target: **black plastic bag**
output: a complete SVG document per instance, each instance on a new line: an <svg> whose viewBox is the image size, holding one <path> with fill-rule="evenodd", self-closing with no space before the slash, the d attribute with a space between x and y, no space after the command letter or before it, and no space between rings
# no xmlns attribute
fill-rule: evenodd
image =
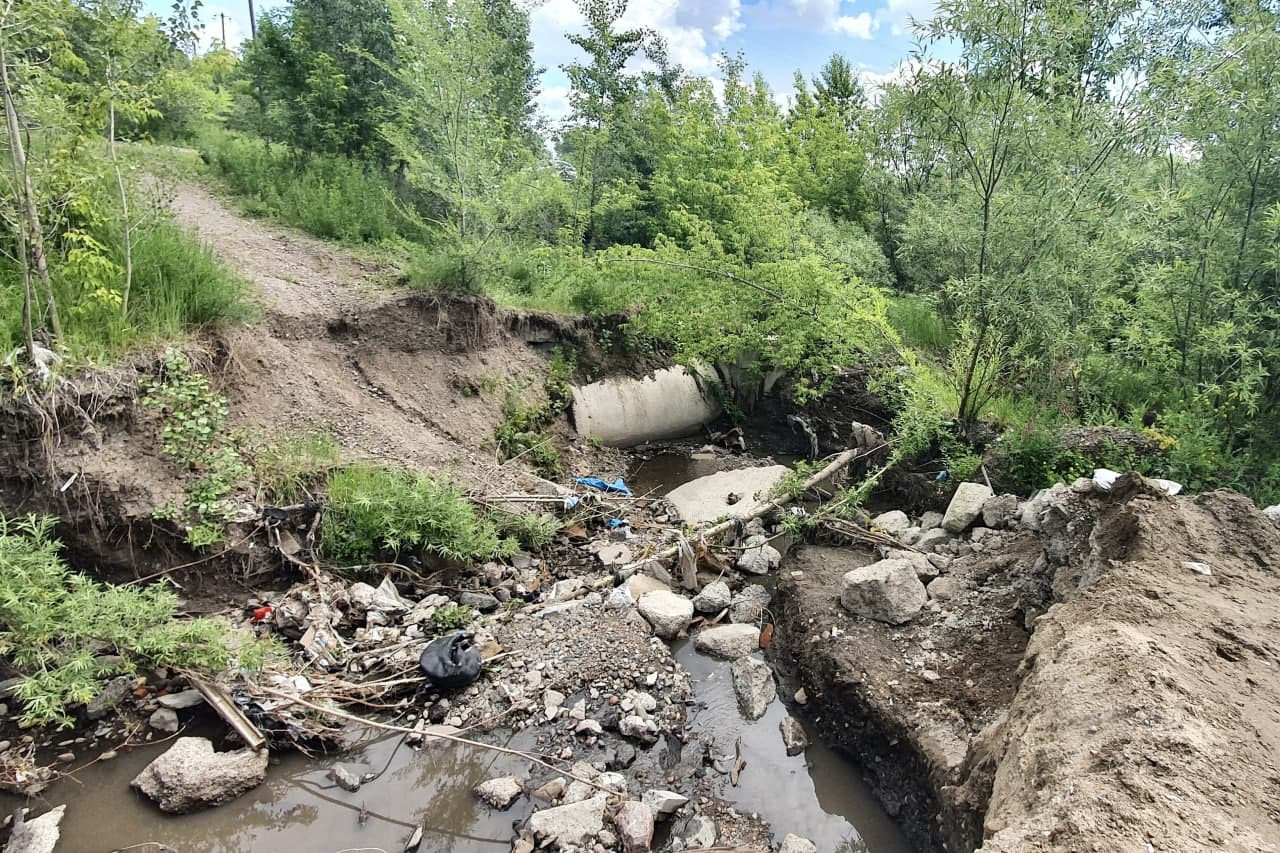
<svg viewBox="0 0 1280 853"><path fill-rule="evenodd" d="M418 665L434 686L442 688L454 688L467 686L477 680L480 674L482 662L480 649L474 642L472 634L465 632L457 632L434 640L425 647Z"/></svg>

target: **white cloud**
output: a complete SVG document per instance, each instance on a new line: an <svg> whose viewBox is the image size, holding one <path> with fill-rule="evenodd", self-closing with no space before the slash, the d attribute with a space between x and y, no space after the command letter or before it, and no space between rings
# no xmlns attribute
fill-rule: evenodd
<svg viewBox="0 0 1280 853"><path fill-rule="evenodd" d="M887 0L886 5L876 10L874 18L877 26L887 25L893 35L903 35L911 31L913 21L924 24L933 17L937 7L937 0Z"/></svg>
<svg viewBox="0 0 1280 853"><path fill-rule="evenodd" d="M863 39L870 39L876 26L870 14L865 11L855 16L841 16L836 19L832 27L836 32L853 36Z"/></svg>
<svg viewBox="0 0 1280 853"><path fill-rule="evenodd" d="M619 24L620 28L650 28L666 38L670 60L696 74L710 74L716 69L716 45L742 28L741 0L632 0ZM565 34L580 32L584 22L574 0L546 0L531 11L531 33L536 61L550 70L581 58L581 52L568 41Z"/></svg>
<svg viewBox="0 0 1280 853"><path fill-rule="evenodd" d="M568 116L570 112L570 104L569 99L570 87L561 85L544 85L536 97L537 104L542 114L553 122L558 122Z"/></svg>

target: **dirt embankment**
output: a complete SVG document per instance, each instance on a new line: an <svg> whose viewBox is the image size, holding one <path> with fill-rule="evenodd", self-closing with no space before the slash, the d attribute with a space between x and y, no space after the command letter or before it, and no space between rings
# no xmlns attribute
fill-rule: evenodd
<svg viewBox="0 0 1280 853"><path fill-rule="evenodd" d="M500 308L484 297L444 297L391 286L392 270L281 226L242 218L200 186L180 185L173 205L177 221L211 245L220 258L246 279L263 315L257 323L204 336L185 345L199 366L230 399L230 427L244 437L246 449L319 430L337 438L344 461L371 460L420 470L447 471L467 485L500 492L523 477L521 464L501 465L493 440L508 391L541 393L552 349L584 345L592 333L583 320ZM139 404L139 380L159 369L157 353L141 353L112 369L81 372L63 382L54 394L35 394L34 406L7 399L0 407L0 510L7 514L48 513L63 519L59 532L77 563L130 568L141 574L193 558L177 530L151 520L154 509L183 496L184 474L161 452L156 419ZM599 451L583 445L581 455L593 462Z"/></svg>
<svg viewBox="0 0 1280 853"><path fill-rule="evenodd" d="M956 559L946 569L956 594L945 602L935 600L907 626L891 627L850 616L836 602L842 572L876 558L835 549L806 548L781 582L780 652L810 696L809 709L825 732L862 754L867 773L888 808L900 817L923 850L1275 851L1280 848L1280 610L1280 534L1246 498L1228 491L1170 499L1136 480L1120 482L1110 495L1066 493L1046 512L1039 532L1018 527L984 538L979 551Z"/></svg>

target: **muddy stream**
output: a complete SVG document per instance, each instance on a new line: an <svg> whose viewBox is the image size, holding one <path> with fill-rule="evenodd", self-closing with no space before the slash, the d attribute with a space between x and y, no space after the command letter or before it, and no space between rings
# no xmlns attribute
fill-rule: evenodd
<svg viewBox="0 0 1280 853"><path fill-rule="evenodd" d="M400 851L417 826L423 827L422 851L509 851L513 832L534 809L528 798L521 798L507 811L490 810L471 793L476 784L499 775L527 775L526 760L456 744L413 749L397 734L366 737L343 755L311 758L295 753L274 756L266 782L222 807L180 816L164 815L129 787L130 782L169 742L122 751L117 758L92 765L50 787L33 805L36 812L68 802L59 850L92 853L159 841L183 853L255 853L259 851ZM811 744L803 754L788 757L778 727L787 711L780 691L760 720L747 721L739 714L728 662L705 657L686 639L672 644L675 660L691 674L695 692L688 716L691 731L713 742L718 753L731 755L739 739L747 763L736 788L724 781L724 796L741 813L755 813L771 824L777 842L790 831L810 838L822 853L909 853L911 847L877 802L851 759L823 745L806 723ZM663 452L633 467L629 482L638 493L663 494L682 483L721 469L717 459ZM379 773L353 794L337 787L327 776L328 768L338 762L358 773ZM498 731L491 739L517 749L536 748L536 728L514 733ZM9 814L21 803L16 797L0 797L0 806ZM208 730L182 732L218 737L212 722Z"/></svg>

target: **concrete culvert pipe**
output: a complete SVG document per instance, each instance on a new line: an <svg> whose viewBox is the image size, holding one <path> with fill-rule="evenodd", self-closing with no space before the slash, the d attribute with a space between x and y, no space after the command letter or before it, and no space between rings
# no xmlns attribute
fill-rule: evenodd
<svg viewBox="0 0 1280 853"><path fill-rule="evenodd" d="M573 420L579 434L613 447L630 447L650 441L683 437L694 433L721 414L721 409L708 392L708 380L714 381L713 373L692 374L679 366L659 370L644 378L616 377L573 388Z"/></svg>

